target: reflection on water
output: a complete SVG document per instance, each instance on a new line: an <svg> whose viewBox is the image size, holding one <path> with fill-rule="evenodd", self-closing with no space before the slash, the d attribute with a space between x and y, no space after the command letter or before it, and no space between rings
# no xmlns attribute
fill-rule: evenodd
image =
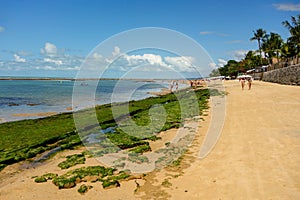
<svg viewBox="0 0 300 200"><path fill-rule="evenodd" d="M116 127L109 127L105 129L100 131L100 133L93 133L89 134L85 140L86 143L89 144L98 144L102 141L100 139L103 135L104 134L108 133L112 133L114 132Z"/></svg>
<svg viewBox="0 0 300 200"><path fill-rule="evenodd" d="M32 162L26 163L22 166L22 168L26 168L27 169L36 167L43 164L42 163L42 162L48 159L54 154L61 150L61 146L57 147L49 151L47 151L41 154L41 156L36 157Z"/></svg>

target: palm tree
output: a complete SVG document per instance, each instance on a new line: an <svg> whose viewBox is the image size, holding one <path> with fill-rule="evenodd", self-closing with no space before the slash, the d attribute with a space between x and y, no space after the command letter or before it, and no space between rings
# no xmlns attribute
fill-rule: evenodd
<svg viewBox="0 0 300 200"><path fill-rule="evenodd" d="M287 63L289 58L293 57L296 53L296 48L293 44L288 42L288 43L283 44L283 45L281 49L281 56L284 60L285 59L286 64Z"/></svg>
<svg viewBox="0 0 300 200"><path fill-rule="evenodd" d="M300 15L295 16L297 17L292 16L291 19L291 23L287 21L282 22L283 25L288 28L289 32L290 30L291 37L289 37L287 43L290 43L290 46L292 46L296 47L296 50L292 56L292 57L297 56L299 59L300 49ZM299 63L298 60L297 58L297 63Z"/></svg>
<svg viewBox="0 0 300 200"><path fill-rule="evenodd" d="M258 41L258 45L260 54L261 59L262 58L261 45L262 39L263 41L266 37L266 31L261 28L259 29L258 29L255 31L253 31L254 35L251 39L250 37L250 41L256 40ZM261 63L262 65L262 60Z"/></svg>
<svg viewBox="0 0 300 200"><path fill-rule="evenodd" d="M279 60L279 53L282 47L283 43L283 41L280 35L276 33L272 33L272 31L269 36L269 33L263 41L262 45L262 49L266 54L267 59L268 57L269 63L270 64L274 63L273 62L273 58L276 57L278 62Z"/></svg>
<svg viewBox="0 0 300 200"><path fill-rule="evenodd" d="M259 55L256 55L256 53L250 50L246 55L244 59L246 61L247 65L247 69L252 69L258 66L259 66L260 62L261 62L260 59Z"/></svg>
<svg viewBox="0 0 300 200"><path fill-rule="evenodd" d="M271 33L271 40L273 49L276 55L277 62L279 62L279 54L281 50L284 43L284 42L280 35L275 33Z"/></svg>

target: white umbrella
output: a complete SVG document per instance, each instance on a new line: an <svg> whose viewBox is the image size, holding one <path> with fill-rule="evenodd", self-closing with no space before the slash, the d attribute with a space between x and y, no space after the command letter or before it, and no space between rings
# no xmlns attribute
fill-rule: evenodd
<svg viewBox="0 0 300 200"><path fill-rule="evenodd" d="M252 78L252 76L250 75L241 75L237 77L238 79L241 78Z"/></svg>

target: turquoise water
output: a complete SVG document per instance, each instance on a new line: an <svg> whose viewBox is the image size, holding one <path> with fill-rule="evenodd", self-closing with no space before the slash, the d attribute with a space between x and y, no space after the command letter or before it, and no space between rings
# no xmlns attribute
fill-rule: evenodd
<svg viewBox="0 0 300 200"><path fill-rule="evenodd" d="M168 82L146 82L126 80L119 81L117 80L109 80L93 81L93 80L78 82L62 80L0 80L0 123L31 118L37 118L37 116L15 116L15 114L22 114L46 112L67 112L67 107L72 107L72 102L73 88L74 84L83 91L95 90L93 99L89 98L80 98L80 105L78 108L88 107L95 104L102 104L114 102L121 102L129 100L136 100L146 98L152 95L147 92L159 91L163 88L168 88ZM113 97L112 101L112 94L114 93Z"/></svg>

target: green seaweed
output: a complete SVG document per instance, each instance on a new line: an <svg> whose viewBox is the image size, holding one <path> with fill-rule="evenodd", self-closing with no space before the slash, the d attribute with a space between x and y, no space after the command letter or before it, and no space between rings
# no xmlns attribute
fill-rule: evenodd
<svg viewBox="0 0 300 200"><path fill-rule="evenodd" d="M120 187L120 185L119 181L115 180L104 180L102 183L103 188L107 188L112 186L116 187Z"/></svg>
<svg viewBox="0 0 300 200"><path fill-rule="evenodd" d="M83 184L84 185L81 185L79 189L77 191L81 194L85 194L88 190L93 188L93 186L91 186Z"/></svg>
<svg viewBox="0 0 300 200"><path fill-rule="evenodd" d="M2 169L7 165L11 164L34 157L39 154L57 147L61 147L61 149L71 149L82 144L80 138L94 131L100 131L96 128L100 125L102 129L110 127L116 127L116 121L124 127L128 127L126 133L117 127L115 132L104 134L110 141L120 149L126 149L133 148L140 146L148 145L147 140L157 140L155 133L173 128L177 128L181 126L186 118L191 118L200 114L203 110L208 108L207 104L207 100L210 96L210 92L214 95L221 95L216 91L209 91L208 89L202 89L194 92L187 90L181 91L175 94L173 93L158 97L152 97L137 101L131 101L129 103L116 103L112 105L108 104L99 106L94 109L87 109L76 112L82 119L79 123L82 128L80 137L75 127L73 113L64 113L44 118L11 122L0 124L0 169ZM158 125L159 119L154 118L155 121L147 128L139 130L130 126L129 121L133 120L137 125L146 126L151 123L151 118L149 115L149 109L158 109L154 105L162 105L166 112L166 121L162 127ZM91 125L90 123L96 110L98 124ZM108 152L117 152L117 148L111 148L99 153L103 155ZM198 101L199 109L194 109L195 101ZM114 107L114 116L112 113L112 106Z"/></svg>
<svg viewBox="0 0 300 200"><path fill-rule="evenodd" d="M149 161L148 157L144 156L139 153L129 153L129 155L128 160L132 162L140 164L143 163L148 163Z"/></svg>
<svg viewBox="0 0 300 200"><path fill-rule="evenodd" d="M113 175L114 171L116 171L116 169L112 168L106 168L102 166L87 166L89 167L84 167L72 170L64 174L53 179L53 183L60 189L65 188L75 187L76 186L76 182L81 182L83 178L87 177L88 176L99 176L100 178L104 178L104 177Z"/></svg>
<svg viewBox="0 0 300 200"><path fill-rule="evenodd" d="M75 155L70 155L65 158L68 158L64 161L58 164L58 168L59 167L62 169L67 169L78 164L84 164L86 159L85 160L85 155L83 154L73 154Z"/></svg>
<svg viewBox="0 0 300 200"><path fill-rule="evenodd" d="M47 182L47 180L51 180L57 177L59 175L52 173L48 173L46 174L45 174L41 176L39 176L35 178L35 182L38 183Z"/></svg>
<svg viewBox="0 0 300 200"><path fill-rule="evenodd" d="M146 152L151 151L151 147L149 146L149 142L148 144L141 145L133 148L129 150L129 152L138 153L142 154L142 153Z"/></svg>
<svg viewBox="0 0 300 200"><path fill-rule="evenodd" d="M45 177L41 176L36 178L35 177L35 182L38 183L47 182L47 179Z"/></svg>
<svg viewBox="0 0 300 200"><path fill-rule="evenodd" d="M0 164L0 172L8 165L5 164Z"/></svg>
<svg viewBox="0 0 300 200"><path fill-rule="evenodd" d="M164 179L164 180L161 185L165 187L171 187L172 185L169 181L168 179Z"/></svg>

